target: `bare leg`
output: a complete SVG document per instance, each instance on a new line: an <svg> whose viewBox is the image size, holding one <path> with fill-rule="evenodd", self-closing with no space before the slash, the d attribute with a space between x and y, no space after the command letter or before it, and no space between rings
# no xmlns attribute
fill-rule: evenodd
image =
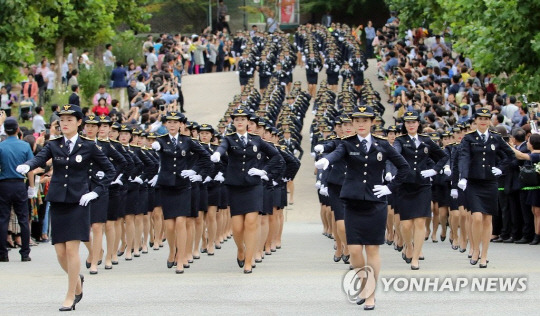
<svg viewBox="0 0 540 316"><path fill-rule="evenodd" d="M111 267L112 265L112 261L113 257L116 253L116 248L115 244L116 238L115 227L116 221L107 221L105 226L106 228L105 232L106 236L107 244L107 251L105 261L105 266L107 266Z"/></svg>
<svg viewBox="0 0 540 316"><path fill-rule="evenodd" d="M480 263L483 264L487 264L488 252L489 245L492 231L492 216L490 215L482 214L482 226L483 224L482 231L482 246L481 253L482 251Z"/></svg>
<svg viewBox="0 0 540 316"><path fill-rule="evenodd" d="M424 242L425 234L425 223L426 219L424 218L415 218L414 220L413 218L414 234L414 242L413 255L411 265L414 266L418 267L419 265L419 258L421 254L422 248Z"/></svg>
<svg viewBox="0 0 540 316"><path fill-rule="evenodd" d="M483 223L483 217L482 213L478 212L474 212L476 213L472 213L472 232L471 230L473 249L472 260L478 260L478 259L480 255L480 244L482 240L482 233L484 224Z"/></svg>
<svg viewBox="0 0 540 316"><path fill-rule="evenodd" d="M138 256L140 255L139 250L141 247L143 228L143 214L138 214L140 215L135 215L135 228L134 243L133 248L134 246L134 254Z"/></svg>
<svg viewBox="0 0 540 316"><path fill-rule="evenodd" d="M441 226L441 235L442 237L446 237L447 233L447 227L449 208L445 206L439 208L439 222Z"/></svg>
<svg viewBox="0 0 540 316"><path fill-rule="evenodd" d="M380 245L367 245L365 246L367 261L367 265L371 267L374 272L375 282L377 282L378 278L381 268L381 260L379 252ZM365 305L375 305L375 291L373 291L371 295L366 298Z"/></svg>
<svg viewBox="0 0 540 316"><path fill-rule="evenodd" d="M102 253L103 249L102 248L103 230L104 224L102 223L94 223L96 224L92 224L92 232L93 236L92 249L92 254L90 271L97 271L97 269L98 261L102 259Z"/></svg>
<svg viewBox="0 0 540 316"><path fill-rule="evenodd" d="M256 224L258 215L258 211L252 212L245 214L244 223L244 242L246 246L246 254L244 270L251 270L252 268L253 257L254 255L257 242L257 235Z"/></svg>
<svg viewBox="0 0 540 316"><path fill-rule="evenodd" d="M192 256L193 244L195 232L195 218L193 217L187 217L186 224L187 237L184 240L185 244L186 244L182 259L182 263L187 265L192 258L193 260ZM177 262L180 264L180 261Z"/></svg>
<svg viewBox="0 0 540 316"><path fill-rule="evenodd" d="M203 234L205 217L205 212L199 211L199 215L195 220L195 233L193 249L193 256L196 257L200 257L200 247ZM204 245L206 245L206 241L205 240Z"/></svg>
<svg viewBox="0 0 540 316"><path fill-rule="evenodd" d="M389 204L388 208L387 213L388 211L386 226L386 240L391 241L395 240L394 239L394 224L393 226L394 218L394 212L391 206Z"/></svg>
<svg viewBox="0 0 540 316"><path fill-rule="evenodd" d="M142 250L145 254L148 250L148 245L151 228L151 226L152 212L148 212L147 215L143 215L143 235Z"/></svg>
<svg viewBox="0 0 540 316"><path fill-rule="evenodd" d="M461 249L466 249L467 247L469 233L467 217L468 217L467 211L461 206L459 208L460 217L459 225L460 229L459 238L459 244Z"/></svg>
<svg viewBox="0 0 540 316"><path fill-rule="evenodd" d="M57 253L58 260L63 270L67 272L68 276L68 289L64 301L62 305L66 307L72 306L75 298L76 291L80 291L80 279L79 275L80 271L80 264L79 249L80 241L67 241L69 242L55 244L55 249Z"/></svg>
<svg viewBox="0 0 540 316"><path fill-rule="evenodd" d="M126 260L132 259L132 254L131 252L134 247L135 231L135 215L127 215L125 216L126 224L125 222L126 236L126 243L127 247L125 251L125 256Z"/></svg>
<svg viewBox="0 0 540 316"><path fill-rule="evenodd" d="M439 223L439 209L438 202L433 202L432 209L432 214L433 214L432 218L432 222L431 239L434 241L438 240L437 239L437 234Z"/></svg>
<svg viewBox="0 0 540 316"><path fill-rule="evenodd" d="M237 248L237 259L241 260L245 260L245 256L244 233L244 219L245 215L237 215L232 217L233 238L236 244Z"/></svg>
<svg viewBox="0 0 540 316"><path fill-rule="evenodd" d="M278 209L277 211L278 217L277 217L279 221L279 226L277 234L276 247L281 247L282 245L282 237L284 225L284 210L282 209Z"/></svg>
<svg viewBox="0 0 540 316"><path fill-rule="evenodd" d="M460 233L458 233L460 218L460 211L458 210L451 210L450 223L451 231L451 235L453 242L453 246L458 246L460 243Z"/></svg>
<svg viewBox="0 0 540 316"><path fill-rule="evenodd" d="M275 249L275 243L274 243L276 235L278 228L276 209L275 207L274 207L272 215L267 215L269 223L269 228L265 244L265 246L264 250L267 255L271 253L271 249Z"/></svg>
<svg viewBox="0 0 540 316"><path fill-rule="evenodd" d="M217 228L217 206L209 206L206 218L206 224L208 232L208 239L206 244L204 245L207 249L208 253L214 253L215 249L216 238Z"/></svg>
<svg viewBox="0 0 540 316"><path fill-rule="evenodd" d="M153 212L154 231L153 240L154 244L153 249L159 249L159 245L162 244L163 226L163 215L162 208L160 207L156 207Z"/></svg>
<svg viewBox="0 0 540 316"><path fill-rule="evenodd" d="M287 188L289 192L289 204L292 205L294 204L294 181L291 181L287 182Z"/></svg>
<svg viewBox="0 0 540 316"><path fill-rule="evenodd" d="M348 255L350 254L349 251L347 244L346 236L346 232L344 222L344 220L340 220L336 221L337 230L337 234L339 237L341 241L341 244L343 248L343 254L347 256ZM340 247L339 243L338 246L339 247Z"/></svg>
<svg viewBox="0 0 540 316"><path fill-rule="evenodd" d="M177 253L177 248L176 250L177 244L176 242L177 240L175 228L176 224L176 220L174 219L167 219L164 224L167 227L166 232L167 236L167 240L169 247L169 256L167 260L167 261L172 262L176 261Z"/></svg>
<svg viewBox="0 0 540 316"><path fill-rule="evenodd" d="M178 245L178 249L177 249L175 261L177 262L177 266L176 271L183 271L182 260L182 254L186 252L185 248L187 245L185 241L187 238L187 228L186 224L187 222L186 217L177 217L174 221L174 228L176 231L176 245Z"/></svg>

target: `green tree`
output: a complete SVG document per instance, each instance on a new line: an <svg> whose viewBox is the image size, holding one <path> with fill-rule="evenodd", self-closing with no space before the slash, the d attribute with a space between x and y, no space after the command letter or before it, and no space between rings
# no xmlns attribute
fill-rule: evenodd
<svg viewBox="0 0 540 316"><path fill-rule="evenodd" d="M24 0L0 0L0 38L0 80L6 82L14 82L19 80L20 75L18 68L23 60L32 61L34 45L32 35L35 29L38 25L38 15L36 9L30 4L34 1Z"/></svg>
<svg viewBox="0 0 540 316"><path fill-rule="evenodd" d="M421 27L442 30L443 24L441 19L443 12L438 0L385 0L390 10L398 12L401 31L411 28Z"/></svg>

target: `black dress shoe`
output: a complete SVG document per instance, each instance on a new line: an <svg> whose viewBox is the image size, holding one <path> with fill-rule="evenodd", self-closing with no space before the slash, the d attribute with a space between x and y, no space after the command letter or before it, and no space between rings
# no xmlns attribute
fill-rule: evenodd
<svg viewBox="0 0 540 316"><path fill-rule="evenodd" d="M445 241L446 240L446 236L444 236L440 235L440 237L441 241Z"/></svg>
<svg viewBox="0 0 540 316"><path fill-rule="evenodd" d="M403 246L396 246L396 251L401 252L403 250Z"/></svg>
<svg viewBox="0 0 540 316"><path fill-rule="evenodd" d="M255 259L255 262L258 263L262 263L262 259Z"/></svg>
<svg viewBox="0 0 540 316"><path fill-rule="evenodd" d="M281 246L276 246L276 249L281 249Z"/></svg>
<svg viewBox="0 0 540 316"><path fill-rule="evenodd" d="M149 246L152 247L153 247L154 243L153 242L149 242Z"/></svg>
<svg viewBox="0 0 540 316"><path fill-rule="evenodd" d="M485 264L479 264L479 268L487 268L487 263Z"/></svg>
<svg viewBox="0 0 540 316"><path fill-rule="evenodd" d="M499 237L496 238L492 240L491 241L495 243L502 243L504 239L499 236Z"/></svg>
<svg viewBox="0 0 540 316"><path fill-rule="evenodd" d="M174 263L174 261L171 262L167 261L167 268L169 268L169 269L173 267Z"/></svg>
<svg viewBox="0 0 540 316"><path fill-rule="evenodd" d="M199 251L202 253L207 253L207 249L205 248L204 248Z"/></svg>
<svg viewBox="0 0 540 316"><path fill-rule="evenodd" d="M463 253L468 249L464 248L460 248L459 251L461 253Z"/></svg>
<svg viewBox="0 0 540 316"><path fill-rule="evenodd" d="M208 254L207 252L208 256L214 256L214 253L212 253L208 252Z"/></svg>
<svg viewBox="0 0 540 316"><path fill-rule="evenodd" d="M102 260L99 260L97 264L97 265L101 265L102 264Z"/></svg>
<svg viewBox="0 0 540 316"><path fill-rule="evenodd" d="M112 265L118 265L118 261L112 261Z"/></svg>
<svg viewBox="0 0 540 316"><path fill-rule="evenodd" d="M140 254L135 254L132 256L136 257L140 257Z"/></svg>
<svg viewBox="0 0 540 316"><path fill-rule="evenodd" d="M31 257L27 256L22 256L21 259L22 262L27 262L31 261Z"/></svg>
<svg viewBox="0 0 540 316"><path fill-rule="evenodd" d="M104 269L105 268L107 270L111 270L112 269L112 265L110 266L105 265Z"/></svg>
<svg viewBox="0 0 540 316"><path fill-rule="evenodd" d="M222 248L221 245L215 245L216 250L217 249L221 249Z"/></svg>
<svg viewBox="0 0 540 316"><path fill-rule="evenodd" d="M200 256L193 256L193 259L197 260L200 259Z"/></svg>
<svg viewBox="0 0 540 316"><path fill-rule="evenodd" d="M342 257L341 257L343 261L345 264L349 264L350 255L342 255Z"/></svg>
<svg viewBox="0 0 540 316"><path fill-rule="evenodd" d="M407 264L410 264L412 260L412 256L411 258L407 258L405 255L405 259L404 259Z"/></svg>
<svg viewBox="0 0 540 316"><path fill-rule="evenodd" d="M419 257L419 260L425 260L425 258L426 257L423 256Z"/></svg>
<svg viewBox="0 0 540 316"><path fill-rule="evenodd" d="M529 244L530 245L538 245L540 242L540 235L535 235L535 237L533 239Z"/></svg>
<svg viewBox="0 0 540 316"><path fill-rule="evenodd" d="M194 262L193 260L188 260L189 265L190 264Z"/></svg>
<svg viewBox="0 0 540 316"><path fill-rule="evenodd" d="M241 260L237 258L237 262L239 267L242 268L244 267L245 259L243 260Z"/></svg>
<svg viewBox="0 0 540 316"><path fill-rule="evenodd" d="M514 243L515 241L513 237L511 237L502 241L504 242L502 243Z"/></svg>
<svg viewBox="0 0 540 316"><path fill-rule="evenodd" d="M472 265L476 265L478 263L478 259L476 260L472 260L471 258L470 263Z"/></svg>
<svg viewBox="0 0 540 316"><path fill-rule="evenodd" d="M525 238L527 237L522 237L522 238L514 242L517 244L527 244L531 242L531 239Z"/></svg>
<svg viewBox="0 0 540 316"><path fill-rule="evenodd" d="M334 255L333 259L335 263L336 261L336 263L339 262L341 259L342 258Z"/></svg>
<svg viewBox="0 0 540 316"><path fill-rule="evenodd" d="M190 265L188 264L183 264L183 268L190 268Z"/></svg>

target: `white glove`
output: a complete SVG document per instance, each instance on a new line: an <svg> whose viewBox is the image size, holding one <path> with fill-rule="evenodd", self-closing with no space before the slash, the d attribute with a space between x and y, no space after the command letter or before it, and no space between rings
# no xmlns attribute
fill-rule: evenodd
<svg viewBox="0 0 540 316"><path fill-rule="evenodd" d="M458 186L458 187L464 191L465 191L465 190L467 186L467 179L461 179L460 181L459 179Z"/></svg>
<svg viewBox="0 0 540 316"><path fill-rule="evenodd" d="M324 146L319 144L314 147L314 151L318 152L319 153L325 152L324 151Z"/></svg>
<svg viewBox="0 0 540 316"><path fill-rule="evenodd" d="M294 149L293 153L294 155L298 154L298 150Z"/></svg>
<svg viewBox="0 0 540 316"><path fill-rule="evenodd" d="M148 185L149 183L151 187L155 187L156 184L158 179L158 175L155 175L152 179L148 181Z"/></svg>
<svg viewBox="0 0 540 316"><path fill-rule="evenodd" d="M306 64L305 67L305 69L309 69L309 65Z"/></svg>
<svg viewBox="0 0 540 316"><path fill-rule="evenodd" d="M325 158L322 158L315 162L315 166L317 169L321 169L325 170L327 169L329 165L329 161Z"/></svg>
<svg viewBox="0 0 540 316"><path fill-rule="evenodd" d="M315 183L315 187L318 189L322 188L320 187L322 186L320 181L318 181Z"/></svg>
<svg viewBox="0 0 540 316"><path fill-rule="evenodd" d="M30 168L30 166L25 164L21 164L16 167L16 172L20 173L24 175L28 172L29 172Z"/></svg>
<svg viewBox="0 0 540 316"><path fill-rule="evenodd" d="M328 69L329 68L328 64L324 64L324 68Z"/></svg>
<svg viewBox="0 0 540 316"><path fill-rule="evenodd" d="M389 182L393 180L393 178L394 178L390 172L387 172L385 176L385 180Z"/></svg>
<svg viewBox="0 0 540 316"><path fill-rule="evenodd" d="M338 75L338 78L341 79L344 77L342 75Z"/></svg>
<svg viewBox="0 0 540 316"><path fill-rule="evenodd" d="M314 159L316 157L316 153L315 152L311 152L310 154Z"/></svg>
<svg viewBox="0 0 540 316"><path fill-rule="evenodd" d="M203 182L203 184L207 183L213 180L210 176L207 176Z"/></svg>
<svg viewBox="0 0 540 316"><path fill-rule="evenodd" d="M452 172L450 168L450 166L446 165L444 168L444 174L447 176L451 176Z"/></svg>
<svg viewBox="0 0 540 316"><path fill-rule="evenodd" d="M492 171L493 175L498 176L499 176L503 173L502 172L499 168L495 167L492 167Z"/></svg>
<svg viewBox="0 0 540 316"><path fill-rule="evenodd" d="M104 175L105 175L103 171L98 171L96 174L96 175L100 180L103 179Z"/></svg>
<svg viewBox="0 0 540 316"><path fill-rule="evenodd" d="M453 199L457 199L458 197L458 190L456 189L452 189L450 193L450 194Z"/></svg>
<svg viewBox="0 0 540 316"><path fill-rule="evenodd" d="M216 152L212 154L210 158L212 162L216 163L220 161L220 156L222 155L218 152Z"/></svg>
<svg viewBox="0 0 540 316"><path fill-rule="evenodd" d="M239 71L234 72L237 74L235 75L239 75Z"/></svg>
<svg viewBox="0 0 540 316"><path fill-rule="evenodd" d="M153 142L151 146L153 150L158 151L162 148L161 147L158 141L154 141L156 142Z"/></svg>
<svg viewBox="0 0 540 316"><path fill-rule="evenodd" d="M136 177L135 178L130 180L131 182L135 182L139 184L143 184L144 183L142 179L138 176Z"/></svg>
<svg viewBox="0 0 540 316"><path fill-rule="evenodd" d="M202 181L202 176L196 174L194 175L189 176L189 180L192 182L195 182Z"/></svg>
<svg viewBox="0 0 540 316"><path fill-rule="evenodd" d="M436 175L437 173L436 171L432 169L427 169L429 170L424 170L420 172L422 176L422 177L427 178L431 177Z"/></svg>
<svg viewBox="0 0 540 316"><path fill-rule="evenodd" d="M185 178L195 175L196 175L196 172L193 170L185 170L181 171L181 176Z"/></svg>
<svg viewBox="0 0 540 316"><path fill-rule="evenodd" d="M279 184L273 180L272 182L273 186L277 186Z"/></svg>
<svg viewBox="0 0 540 316"><path fill-rule="evenodd" d="M269 179L267 175L262 175L261 178L262 180L269 181Z"/></svg>
<svg viewBox="0 0 540 316"><path fill-rule="evenodd" d="M219 172L214 179L215 180L221 183L225 181L225 177L224 179L223 174L222 172Z"/></svg>
<svg viewBox="0 0 540 316"><path fill-rule="evenodd" d="M92 191L92 192L87 193L82 196L79 203L80 206L87 206L90 201L95 199L98 198L98 194Z"/></svg>
<svg viewBox="0 0 540 316"><path fill-rule="evenodd" d="M388 195L392 193L389 188L385 185L375 185L373 191L373 192L377 198L380 198L386 195Z"/></svg>
<svg viewBox="0 0 540 316"><path fill-rule="evenodd" d="M34 198L37 192L37 191L34 187L30 187L29 185L27 192L28 196L28 198Z"/></svg>
<svg viewBox="0 0 540 316"><path fill-rule="evenodd" d="M335 67L334 70L334 72L339 72L340 68L339 67Z"/></svg>
<svg viewBox="0 0 540 316"><path fill-rule="evenodd" d="M115 178L117 179L112 182L111 181L111 185L116 184L120 185L124 185L124 183L119 179L123 177L121 176L125 175L122 173L118 175L119 176Z"/></svg>
<svg viewBox="0 0 540 316"><path fill-rule="evenodd" d="M317 67L314 71L315 73L319 73L319 69Z"/></svg>
<svg viewBox="0 0 540 316"><path fill-rule="evenodd" d="M263 170L261 170L256 168L252 168L248 171L248 175L253 176L258 176L263 177L261 176L266 175L266 172Z"/></svg>
<svg viewBox="0 0 540 316"><path fill-rule="evenodd" d="M322 184L320 190L319 188L319 193L324 196L328 196L328 187L327 187L323 185Z"/></svg>
<svg viewBox="0 0 540 316"><path fill-rule="evenodd" d="M282 181L286 182L290 182L292 180L287 178L282 178Z"/></svg>

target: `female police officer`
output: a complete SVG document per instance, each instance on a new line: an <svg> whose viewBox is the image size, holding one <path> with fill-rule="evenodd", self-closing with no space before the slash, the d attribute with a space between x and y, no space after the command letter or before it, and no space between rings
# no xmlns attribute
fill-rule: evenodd
<svg viewBox="0 0 540 316"><path fill-rule="evenodd" d="M157 138L152 145L153 149L157 151L160 157L160 169L158 174L157 183L160 188L160 194L168 244L170 252L167 261L167 267L172 268L176 262L178 267L183 266L183 262L186 258L182 257L186 250L187 228L187 218L191 213L191 183L197 176L206 177L209 170L212 166L207 151L197 142L190 137L179 133L185 128L187 119L184 115L178 112L169 112L165 117L165 126L169 133ZM192 169L187 169L188 156L191 151L199 157ZM180 274L185 270L177 268L175 273Z"/></svg>
<svg viewBox="0 0 540 316"><path fill-rule="evenodd" d="M404 182L399 188L395 201L399 206L401 230L406 252L401 254L406 263L411 263L411 269L418 270L420 257L426 229L426 218L431 217L431 183L429 178L440 172L446 164L448 158L445 152L426 135L420 135L421 129L418 112L411 111L404 114L403 135L396 138L394 146L409 164L410 169Z"/></svg>
<svg viewBox="0 0 540 316"><path fill-rule="evenodd" d="M474 266L480 258L480 268L487 268L487 255L492 229L492 216L497 210L497 196L498 186L497 177L501 175L504 168L511 160L515 159L515 154L500 136L487 130L490 124L491 114L488 108L479 108L475 115L475 122L478 130L467 133L461 142L461 150L459 156L459 178L458 187L465 191L468 207L472 215L472 245L473 251L470 263ZM482 242L482 247L480 255L480 242Z"/></svg>
<svg viewBox="0 0 540 316"><path fill-rule="evenodd" d="M363 255L364 245L367 257L367 264L373 268L375 280L377 280L381 265L379 253L379 245L384 244L387 213L387 202L384 196L390 194L407 176L409 168L407 163L386 140L370 133L374 118L374 112L372 108L367 106L360 106L351 114L356 134L343 139L336 149L330 154L316 162L315 166L320 169L325 169L330 165L342 159L346 161L347 171L340 195L345 205L345 216L346 236L353 267L362 269L366 262ZM383 185L384 175L387 161L391 162L397 169L397 174L391 183ZM375 308L374 292L367 298L358 298L357 304L367 303L364 309L371 310Z"/></svg>
<svg viewBox="0 0 540 316"><path fill-rule="evenodd" d="M33 159L17 167L17 171L23 174L40 166L44 166L48 160L52 158L54 171L46 199L50 202L51 225L53 233L52 238L60 265L68 275L68 290L60 311L74 310L76 305L82 298L82 275L79 279L80 264L79 251L80 241L88 241L90 232L90 212L89 203L104 193L113 179L115 172L113 166L94 141L78 136L78 130L82 122L82 111L78 106L70 105L64 105L59 112L61 130L64 136L50 141ZM89 191L89 184L88 177L91 161L96 163L104 173L102 178L98 179L93 191Z"/></svg>
<svg viewBox="0 0 540 316"><path fill-rule="evenodd" d="M238 247L237 260L239 266L244 268L244 273L252 273L252 263L257 241L257 231L256 226L259 212L262 208L262 189L261 178L268 180L267 174L270 170L277 169L283 161L275 147L264 141L258 136L247 132L248 113L242 109L236 109L231 116L237 132L226 135L221 144L211 158L213 162L219 162L221 155L228 153L229 158L227 168L227 175L224 181L228 189L233 229L233 236ZM263 170L257 168L260 164L261 155L260 150L270 158Z"/></svg>

